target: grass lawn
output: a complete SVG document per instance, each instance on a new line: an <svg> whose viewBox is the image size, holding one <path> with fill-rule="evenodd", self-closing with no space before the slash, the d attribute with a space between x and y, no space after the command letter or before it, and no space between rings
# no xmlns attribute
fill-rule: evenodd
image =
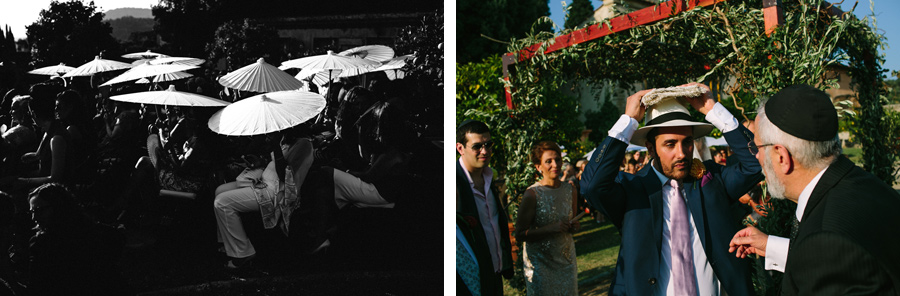
<svg viewBox="0 0 900 296"><path fill-rule="evenodd" d="M582 227L580 231L574 235L577 257L579 292L583 295L598 295L597 293L605 294L614 270L621 238L616 228L609 222L597 224L589 215L585 215L580 221ZM510 287L507 281L504 281L504 295L525 295ZM594 287L605 284L605 286L598 288ZM516 270L516 273L522 273L522 270Z"/></svg>

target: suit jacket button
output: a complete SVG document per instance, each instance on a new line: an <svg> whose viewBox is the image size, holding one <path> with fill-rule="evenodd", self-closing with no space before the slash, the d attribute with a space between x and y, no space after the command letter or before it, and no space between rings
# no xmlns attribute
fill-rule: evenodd
<svg viewBox="0 0 900 296"><path fill-rule="evenodd" d="M651 285L655 285L657 281L656 278L650 278L648 281L649 284Z"/></svg>

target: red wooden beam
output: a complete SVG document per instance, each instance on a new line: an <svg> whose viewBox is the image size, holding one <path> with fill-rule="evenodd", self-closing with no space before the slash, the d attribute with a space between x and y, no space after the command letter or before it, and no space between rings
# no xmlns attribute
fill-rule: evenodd
<svg viewBox="0 0 900 296"><path fill-rule="evenodd" d="M668 18L674 15L694 8L698 6L707 6L728 0L671 0L659 4L635 11L631 13L610 19L609 26L606 22L589 26L555 38L555 42L547 47L544 51L545 54L568 47L593 40L619 32L627 30L637 26L647 24ZM507 53L506 56L516 56L518 61L524 61L534 56L544 43L537 43L515 53Z"/></svg>

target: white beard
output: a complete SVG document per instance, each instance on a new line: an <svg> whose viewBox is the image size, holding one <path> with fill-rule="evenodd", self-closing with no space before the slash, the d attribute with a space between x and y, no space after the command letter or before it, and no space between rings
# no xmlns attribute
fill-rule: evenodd
<svg viewBox="0 0 900 296"><path fill-rule="evenodd" d="M770 196L779 199L785 199L785 188L784 184L777 176L772 166L771 158L767 156L762 166L766 181L767 187L767 191L769 192ZM761 151L760 153L765 153Z"/></svg>

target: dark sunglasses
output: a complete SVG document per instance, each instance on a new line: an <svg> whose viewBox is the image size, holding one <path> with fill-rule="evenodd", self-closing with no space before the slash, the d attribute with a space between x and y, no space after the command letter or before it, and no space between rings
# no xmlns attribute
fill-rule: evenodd
<svg viewBox="0 0 900 296"><path fill-rule="evenodd" d="M481 148L487 149L491 149L493 146L494 142L492 141L486 141L488 142L481 143L477 143L473 144L471 148L475 151L479 151L483 149Z"/></svg>

